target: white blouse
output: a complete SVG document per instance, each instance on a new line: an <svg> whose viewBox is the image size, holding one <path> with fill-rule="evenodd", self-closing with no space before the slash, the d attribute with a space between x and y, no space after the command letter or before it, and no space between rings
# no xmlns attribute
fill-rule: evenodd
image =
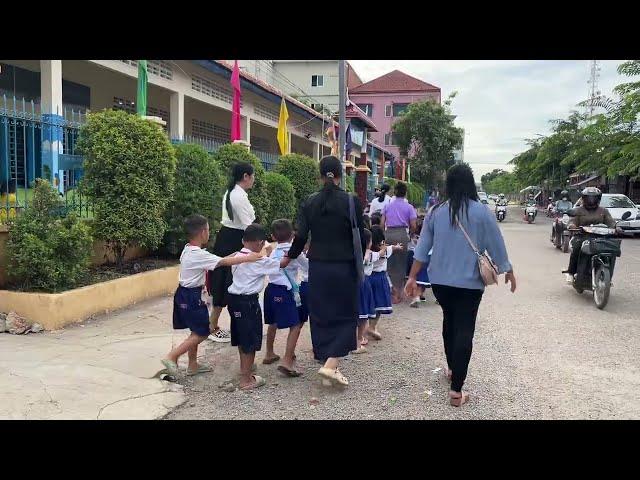
<svg viewBox="0 0 640 480"><path fill-rule="evenodd" d="M227 192L223 195L222 204L222 217L221 224L226 227L235 229L244 230L255 221L255 211L249 200L246 192L243 188L236 184L230 195L230 200L234 218L232 221L227 213L226 204Z"/></svg>

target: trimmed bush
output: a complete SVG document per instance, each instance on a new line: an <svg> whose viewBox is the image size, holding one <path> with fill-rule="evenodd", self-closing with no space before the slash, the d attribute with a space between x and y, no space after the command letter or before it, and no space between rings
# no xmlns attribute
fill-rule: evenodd
<svg viewBox="0 0 640 480"><path fill-rule="evenodd" d="M424 207L424 197L425 191L423 187L419 184L411 182L403 182L407 184L407 199L414 207L419 208ZM394 196L394 188L399 180L392 178L385 177L383 183L388 184L391 188L389 194Z"/></svg>
<svg viewBox="0 0 640 480"><path fill-rule="evenodd" d="M264 177L266 192L269 199L269 207L264 218L263 225L269 232L272 221L277 219L284 218L294 221L297 210L297 204L293 186L287 177L281 174L273 172L267 172Z"/></svg>
<svg viewBox="0 0 640 480"><path fill-rule="evenodd" d="M168 206L166 215L167 229L163 241L164 248L169 254L178 255L188 241L184 233L183 220L191 214L201 214L208 218L211 231L214 232L218 231L221 218L222 197L225 186L225 181L215 160L202 146L194 144L179 144L174 146L176 157L175 188L173 198Z"/></svg>
<svg viewBox="0 0 640 480"><path fill-rule="evenodd" d="M218 149L214 154L214 158L218 165L222 174L224 187L221 195L223 195L230 177L232 166L239 162L245 162L253 165L255 172L255 182L253 188L248 191L248 197L255 210L256 216L256 222L263 223L269 209L269 201L264 184L264 179L265 171L258 157L249 151L245 146L237 144L225 144Z"/></svg>
<svg viewBox="0 0 640 480"><path fill-rule="evenodd" d="M30 290L57 291L75 286L87 272L90 263L93 241L90 231L90 227L83 222L73 213L66 215L58 192L44 179L36 179L33 201L25 211L17 217L14 224L10 230L6 248L10 281L21 288Z"/></svg>
<svg viewBox="0 0 640 480"><path fill-rule="evenodd" d="M297 154L289 154L281 156L275 168L275 172L282 174L289 179L294 189L296 200L296 205L300 204L311 194L319 190L319 185L318 181L319 173L319 164L313 159L305 155Z"/></svg>
<svg viewBox="0 0 640 480"><path fill-rule="evenodd" d="M160 126L149 121L122 111L105 110L101 112L89 114L87 123L81 128L78 146L85 157L83 187L93 201L95 215L94 228L96 236L106 242L108 249L115 255L117 266L122 267L126 251L131 245L136 244L143 248L154 249L159 246L167 226L165 219L166 208L173 195L175 168L175 156L174 149Z"/></svg>

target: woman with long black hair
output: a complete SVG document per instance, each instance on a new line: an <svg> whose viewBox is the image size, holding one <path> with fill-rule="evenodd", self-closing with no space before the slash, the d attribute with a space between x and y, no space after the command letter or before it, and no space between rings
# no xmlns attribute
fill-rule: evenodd
<svg viewBox="0 0 640 480"><path fill-rule="evenodd" d="M511 282L511 292L516 290L516 279L509 261L503 237L492 213L479 201L471 168L466 164L457 164L448 169L446 183L446 200L433 208L425 220L414 254L414 260L405 289L408 295L415 297L419 291L416 281L416 277L422 266L427 261L429 251L434 248L429 264L428 273L434 294L443 311L443 339L447 366L445 373L451 382L449 397L451 405L459 407L468 401L470 395L462 390L471 357L476 318L485 286L478 267L478 257L468 241L472 241L480 252L487 251L497 266L500 273L505 273L505 283Z"/></svg>
<svg viewBox="0 0 640 480"><path fill-rule="evenodd" d="M325 364L318 372L323 378L340 385L348 385L348 380L338 369L340 358L346 356L357 347L358 294L359 288L356 265L363 263L363 258L355 258L350 207L350 199L354 201L356 226L359 230L363 253L365 249L364 240L363 208L358 198L350 195L339 187L342 169L339 159L334 156L325 156L320 163L320 174L324 185L320 192L310 195L301 206L298 213L296 237L287 255L294 260L302 252L310 233L311 241L307 256L309 260L308 301L311 335L315 359Z"/></svg>
<svg viewBox="0 0 640 480"><path fill-rule="evenodd" d="M244 230L255 221L255 211L248 198L247 191L253 187L255 180L254 168L250 163L240 162L232 167L231 173L228 185L222 201L222 226L216 237L212 254L223 257L243 249L242 239ZM231 342L229 333L219 328L218 323L221 312L227 304L226 299L227 290L232 283L233 279L230 267L220 267L208 273L208 290L213 300L213 309L210 319L210 332L209 339L216 342Z"/></svg>

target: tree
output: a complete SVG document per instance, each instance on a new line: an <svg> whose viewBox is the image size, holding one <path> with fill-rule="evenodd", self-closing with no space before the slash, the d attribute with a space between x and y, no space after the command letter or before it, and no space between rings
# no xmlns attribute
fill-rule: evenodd
<svg viewBox="0 0 640 480"><path fill-rule="evenodd" d="M199 145L193 144L179 144L174 147L176 154L175 193L167 208L166 219L168 227L164 237L163 243L168 252L175 256L181 251L187 241L183 224L185 218L192 214L201 214L208 218L211 231L215 233L218 229L221 216L222 195L225 187L225 182L212 155Z"/></svg>
<svg viewBox="0 0 640 480"><path fill-rule="evenodd" d="M455 92L441 105L430 100L411 104L400 118L392 126L394 142L399 147L401 155L407 156L411 165L412 180L423 185L427 189L440 181L444 172L454 163L453 151L461 147L463 139L462 129L455 127L453 123L453 117L450 112L451 99L455 96Z"/></svg>
<svg viewBox="0 0 640 480"><path fill-rule="evenodd" d="M278 173L272 172L267 172L264 177L265 189L270 200L268 209L262 223L269 232L271 224L274 220L283 218L293 220L296 214L297 208L296 199L293 186L287 177Z"/></svg>
<svg viewBox="0 0 640 480"><path fill-rule="evenodd" d="M274 171L287 177L293 186L296 198L296 207L310 195L319 189L319 185L317 181L319 174L318 162L308 156L299 154L288 154L280 157Z"/></svg>
<svg viewBox="0 0 640 480"><path fill-rule="evenodd" d="M494 169L493 171L482 175L481 180L482 185L486 192L487 188L486 185L492 181L492 180L501 175L507 172L501 169Z"/></svg>
<svg viewBox="0 0 640 480"><path fill-rule="evenodd" d="M95 215L94 230L97 237L105 241L109 250L114 254L118 268L122 268L127 249L134 244L147 249L158 248L166 229L165 210L173 195L175 168L175 156L174 149L159 125L123 111L106 110L88 115L88 122L81 128L78 146L84 156L84 171L83 186L93 202Z"/></svg>

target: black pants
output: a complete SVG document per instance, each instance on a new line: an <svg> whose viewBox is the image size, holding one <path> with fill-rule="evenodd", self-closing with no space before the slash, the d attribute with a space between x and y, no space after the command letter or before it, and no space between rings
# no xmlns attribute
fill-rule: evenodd
<svg viewBox="0 0 640 480"><path fill-rule="evenodd" d="M578 268L578 263L581 247L584 237L579 235L575 235L571 240L571 249L568 270L567 268L567 272L572 275L576 275Z"/></svg>
<svg viewBox="0 0 640 480"><path fill-rule="evenodd" d="M473 338L475 330L475 324L478 310L483 293L482 290L465 289L441 285L432 285L433 292L443 311L443 334L444 348L448 366L452 372L452 378L451 391L460 392L467 375L468 367L471 358Z"/></svg>

